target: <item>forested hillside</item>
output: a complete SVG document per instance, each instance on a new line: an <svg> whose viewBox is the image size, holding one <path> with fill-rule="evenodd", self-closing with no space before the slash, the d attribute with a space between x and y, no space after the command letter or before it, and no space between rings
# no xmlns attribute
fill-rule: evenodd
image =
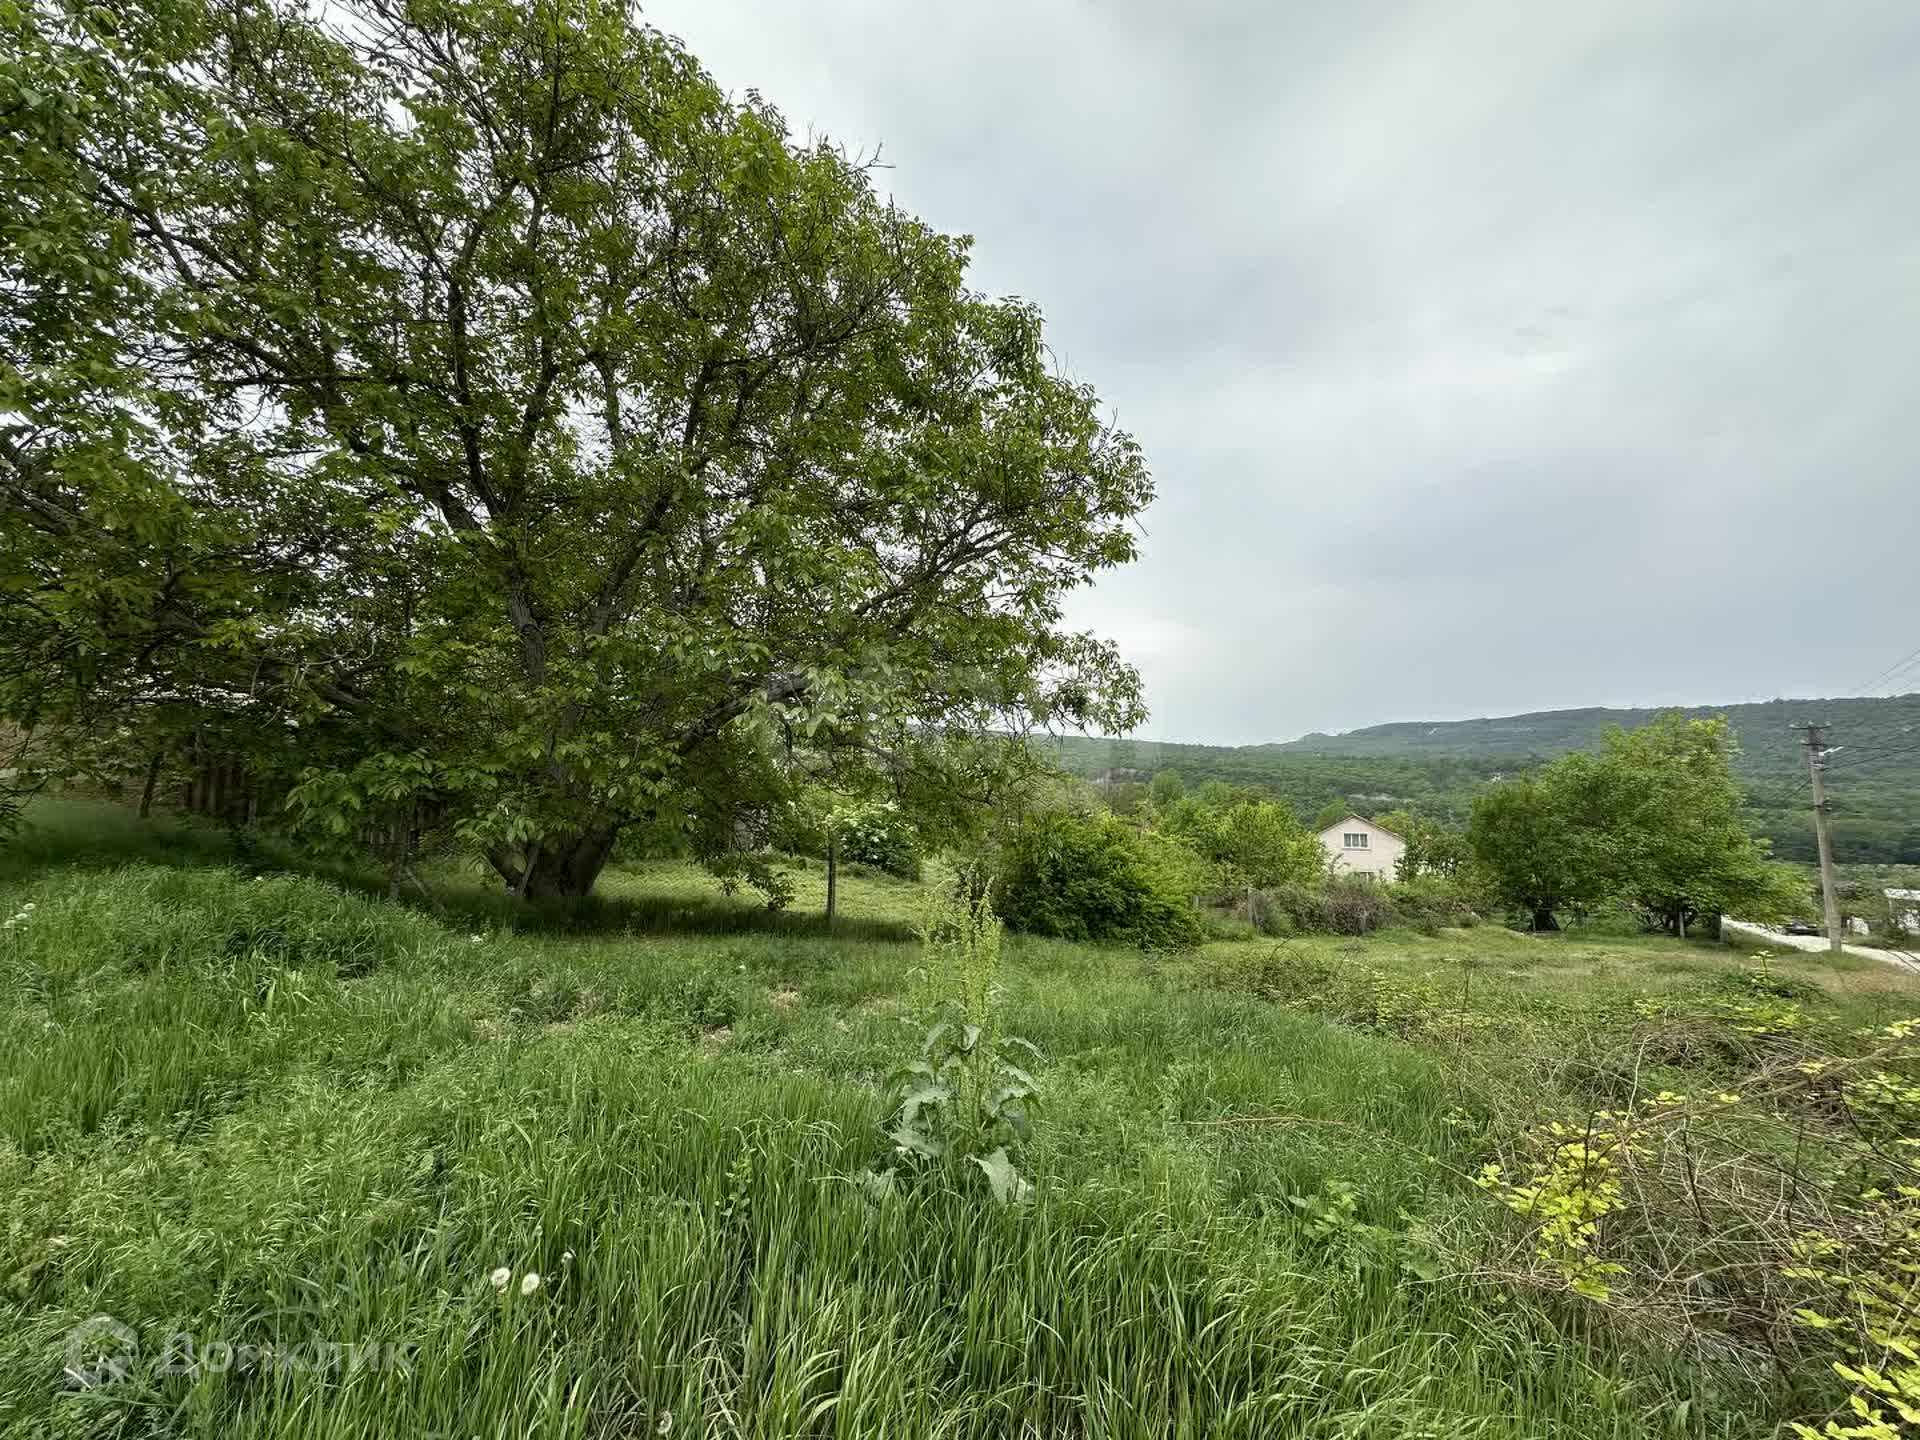
<svg viewBox="0 0 1920 1440"><path fill-rule="evenodd" d="M1163 769L1176 769L1190 782L1218 779L1265 788L1284 798L1306 819L1331 802L1366 813L1402 806L1441 820L1463 822L1476 793L1491 780L1574 749L1592 749L1609 726L1636 728L1658 711L1596 707L1450 722L1394 722L1336 735L1312 734L1290 742L1233 747L1071 737L1056 742L1062 767L1083 776L1146 779ZM1726 715L1741 740L1740 772L1759 826L1782 858L1811 860L1814 856L1805 755L1795 724L1824 721L1832 747L1829 775L1837 857L1847 863L1920 863L1920 693L1896 697L1772 701L1756 704L1690 707L1689 716Z"/></svg>

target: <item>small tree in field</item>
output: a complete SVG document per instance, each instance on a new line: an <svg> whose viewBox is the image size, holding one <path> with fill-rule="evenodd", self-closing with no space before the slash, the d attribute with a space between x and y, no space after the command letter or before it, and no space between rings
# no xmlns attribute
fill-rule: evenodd
<svg viewBox="0 0 1920 1440"><path fill-rule="evenodd" d="M318 829L351 837L376 813L423 807L527 895L585 894L624 829L665 826L717 864L733 853L740 820L792 801L795 751L832 747L929 794L986 738L1041 722L1125 730L1140 718L1138 679L1106 642L1061 628L1061 595L1135 552L1130 522L1152 493L1139 448L1101 420L1095 394L1051 369L1036 309L967 288L967 242L937 233L875 196L864 167L823 143L795 141L771 106L730 102L683 51L612 0L302 6L295 0L159 0L122 10L51 0L6 14L10 61L0 102L0 223L0 717L81 737L134 734L142 747L185 737L291 785L293 812Z"/></svg>

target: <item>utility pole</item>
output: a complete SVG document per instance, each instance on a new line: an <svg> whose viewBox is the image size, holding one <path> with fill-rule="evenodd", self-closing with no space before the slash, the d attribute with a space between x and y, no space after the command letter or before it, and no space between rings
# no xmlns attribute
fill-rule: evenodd
<svg viewBox="0 0 1920 1440"><path fill-rule="evenodd" d="M1837 952L1842 949L1843 941L1833 862L1828 809L1824 785L1824 774L1826 751L1823 724L1809 724L1801 727L1805 733L1803 742L1808 752L1826 929L1831 950Z"/></svg>

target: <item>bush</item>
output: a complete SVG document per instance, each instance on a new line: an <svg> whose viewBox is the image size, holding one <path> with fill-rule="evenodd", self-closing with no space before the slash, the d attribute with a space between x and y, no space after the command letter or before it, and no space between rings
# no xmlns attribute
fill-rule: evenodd
<svg viewBox="0 0 1920 1440"><path fill-rule="evenodd" d="M912 827L895 813L887 812L849 826L840 841L840 859L909 880L918 880L922 877L923 865Z"/></svg>
<svg viewBox="0 0 1920 1440"><path fill-rule="evenodd" d="M920 880L924 868L915 827L889 802L856 807L844 804L836 817L829 809L830 802L816 798L812 803L788 807L775 816L766 839L773 848L788 855L816 861L826 858L829 828L838 829L838 860L908 880Z"/></svg>
<svg viewBox="0 0 1920 1440"><path fill-rule="evenodd" d="M1395 918L1394 907L1384 888L1370 877L1358 875L1333 875L1321 886L1320 899L1321 928L1342 935L1363 935L1391 924Z"/></svg>
<svg viewBox="0 0 1920 1440"><path fill-rule="evenodd" d="M1255 892L1252 919L1256 929L1262 934L1272 936L1286 936L1320 929L1319 889L1317 885L1292 884Z"/></svg>
<svg viewBox="0 0 1920 1440"><path fill-rule="evenodd" d="M1396 922L1398 915L1389 893L1369 877L1356 875L1334 875L1315 886L1287 885L1256 893L1253 910L1253 922L1262 935L1283 936L1303 932L1321 932L1360 936Z"/></svg>
<svg viewBox="0 0 1920 1440"><path fill-rule="evenodd" d="M1000 914L1009 926L1028 933L1082 941L1114 941L1154 950L1190 949L1203 939L1202 925L1183 875L1186 858L1172 842L1137 832L1111 815L1084 817L1057 812L1029 818L1003 849L995 891Z"/></svg>
<svg viewBox="0 0 1920 1440"><path fill-rule="evenodd" d="M1390 888L1388 896L1400 922L1429 933L1445 927L1471 926L1479 920L1473 900L1466 887L1450 876L1428 874L1400 882Z"/></svg>

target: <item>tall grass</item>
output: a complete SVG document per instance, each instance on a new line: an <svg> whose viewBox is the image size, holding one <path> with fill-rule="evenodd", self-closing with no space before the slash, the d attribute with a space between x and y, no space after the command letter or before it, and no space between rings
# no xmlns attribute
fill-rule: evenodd
<svg viewBox="0 0 1920 1440"><path fill-rule="evenodd" d="M70 850L14 866L0 895L0 918L34 907L0 936L0 1432L8 1435L461 1436L1598 1436L1767 1434L1764 1400L1557 1303L1410 1267L1426 1235L1463 1248L1504 1216L1458 1174L1475 1156L1457 1121L1479 1103L1439 1050L1343 1026L1110 951L1009 940L1002 970L1006 1027L1040 1045L1045 1103L1023 1165L1036 1185L1030 1204L1002 1205L963 1176L878 1198L859 1178L884 1155L882 1079L918 1042L900 1016L919 957L913 945L864 933L522 934L457 927L316 880L192 865L94 865ZM289 1340L404 1343L411 1369L158 1373L165 1336L246 1345ZM97 1313L134 1327L142 1356L119 1384L73 1391L62 1384L63 1336ZM1293 1202L1337 1181L1356 1187L1359 1219L1400 1239L1315 1230ZM1281 1113L1295 1124L1218 1124Z"/></svg>

